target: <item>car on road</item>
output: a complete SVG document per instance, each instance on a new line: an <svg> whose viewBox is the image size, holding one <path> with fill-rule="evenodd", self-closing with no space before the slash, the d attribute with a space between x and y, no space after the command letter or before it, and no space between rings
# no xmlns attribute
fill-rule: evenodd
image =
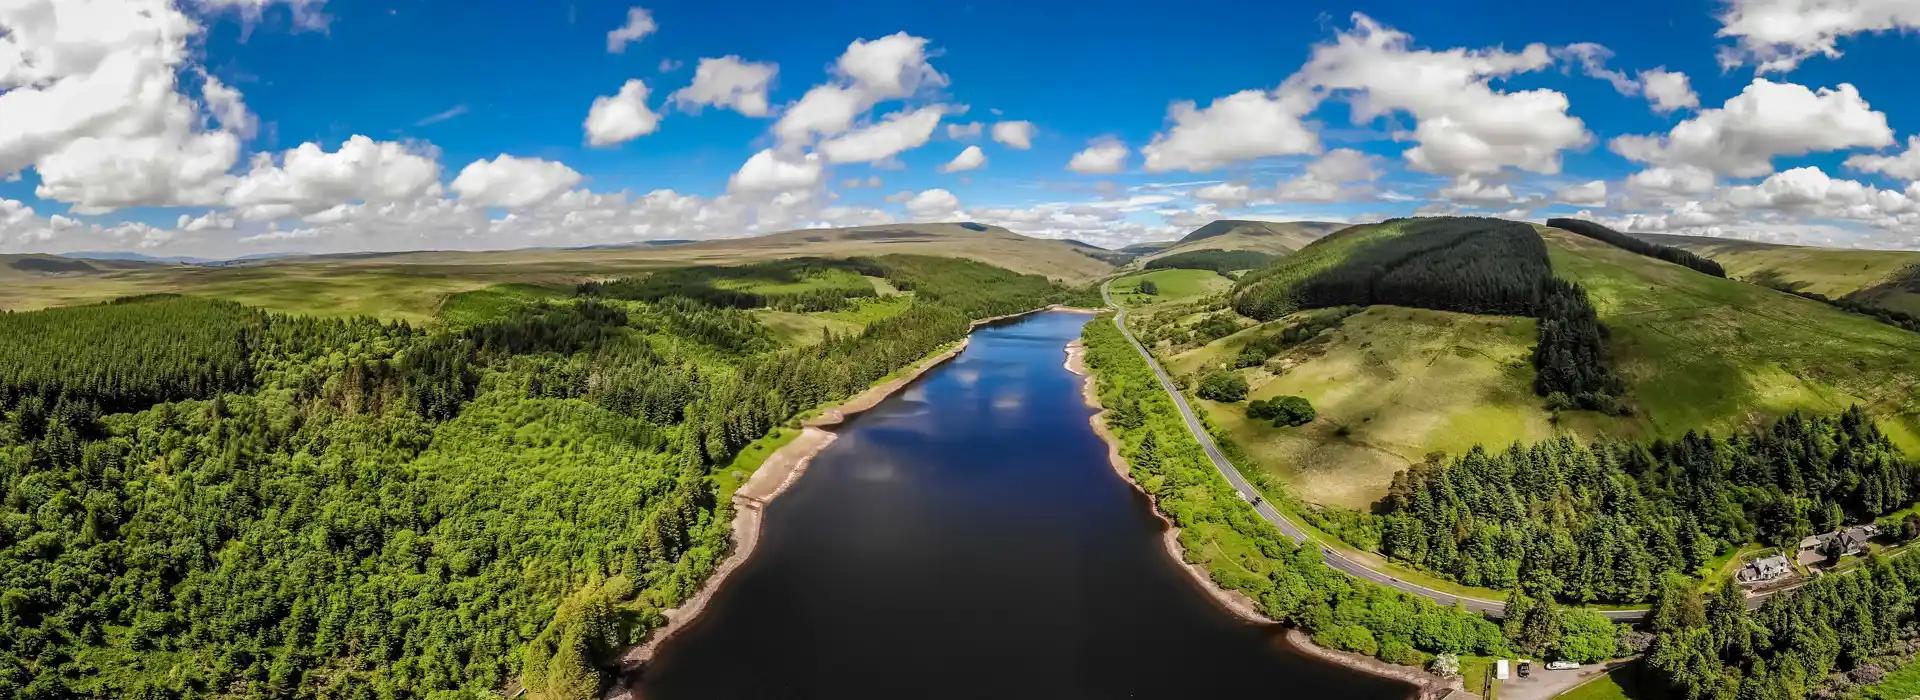
<svg viewBox="0 0 1920 700"><path fill-rule="evenodd" d="M1518 667L1518 675L1522 678L1526 678L1530 677L1530 673L1532 666L1530 660L1520 660Z"/></svg>
<svg viewBox="0 0 1920 700"><path fill-rule="evenodd" d="M1552 661L1545 666L1549 670L1573 670L1581 668L1581 664L1569 661Z"/></svg>

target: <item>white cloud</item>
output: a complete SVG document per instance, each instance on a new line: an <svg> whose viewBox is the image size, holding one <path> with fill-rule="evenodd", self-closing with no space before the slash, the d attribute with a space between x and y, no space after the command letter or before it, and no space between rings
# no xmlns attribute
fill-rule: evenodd
<svg viewBox="0 0 1920 700"><path fill-rule="evenodd" d="M1920 4L1909 0L1727 0L1719 18L1723 25L1717 36L1736 39L1736 45L1724 48L1719 58L1726 68L1755 63L1759 72L1790 71L1805 59L1815 55L1837 58L1842 54L1836 43L1840 38L1863 32L1910 31L1920 29Z"/></svg>
<svg viewBox="0 0 1920 700"><path fill-rule="evenodd" d="M995 141L1019 150L1027 150L1031 148L1032 141L1037 131L1035 125L1027 121L1002 121L994 124L991 129L991 137Z"/></svg>
<svg viewBox="0 0 1920 700"><path fill-rule="evenodd" d="M1630 175L1626 182L1630 188L1646 192L1683 195L1692 194L1700 194L1713 190L1718 179L1713 172L1697 166L1682 165L1673 167L1655 167Z"/></svg>
<svg viewBox="0 0 1920 700"><path fill-rule="evenodd" d="M834 136L850 130L858 117L880 102L911 97L923 88L944 86L948 80L927 63L926 39L901 32L871 41L855 40L835 64L836 81L811 88L798 102L789 107L772 130L785 144L809 143L813 136Z"/></svg>
<svg viewBox="0 0 1920 700"><path fill-rule="evenodd" d="M1774 157L1861 147L1880 147L1894 142L1884 114L1874 111L1851 84L1841 84L1838 89L1820 89L1817 93L1802 85L1755 79L1741 94L1728 100L1722 108L1705 110L1678 125L1668 135L1622 136L1611 141L1611 148L1625 158L1658 166L1698 166L1719 174L1736 177L1759 177L1772 173Z"/></svg>
<svg viewBox="0 0 1920 700"><path fill-rule="evenodd" d="M434 151L393 142L377 142L365 136L355 135L330 154L316 143L307 143L283 153L277 161L271 154L257 154L252 167L226 194L223 204L234 208L249 219L264 220L311 214L342 204L366 201L385 202L410 200L438 190L441 169Z"/></svg>
<svg viewBox="0 0 1920 700"><path fill-rule="evenodd" d="M1355 150L1343 148L1331 150L1307 166L1303 175L1279 183L1273 194L1273 200L1284 202L1312 202L1325 203L1360 200L1375 194L1373 185L1349 183L1371 183L1383 175L1377 168L1378 157Z"/></svg>
<svg viewBox="0 0 1920 700"><path fill-rule="evenodd" d="M1437 196L1443 199L1483 207L1511 204L1519 201L1512 193L1509 186L1503 183L1497 184L1489 183L1476 176L1463 174L1456 177L1452 184L1438 191Z"/></svg>
<svg viewBox="0 0 1920 700"><path fill-rule="evenodd" d="M240 154L239 135L252 125L239 92L209 77L202 89L211 116L180 90L179 75L191 67L189 43L202 28L166 0L97 0L93 2L26 2L0 6L0 135L0 175L12 175L33 166L42 180L36 195L73 204L77 213L99 213L130 206L201 205L217 201ZM205 128L210 116L221 123L220 131Z"/></svg>
<svg viewBox="0 0 1920 700"><path fill-rule="evenodd" d="M639 41L656 31L657 26L648 10L635 6L628 10L625 25L607 33L607 52L616 54L624 52L628 44Z"/></svg>
<svg viewBox="0 0 1920 700"><path fill-rule="evenodd" d="M1641 89L1641 84L1622 71L1611 69L1605 65L1614 55L1613 51L1602 45L1593 43L1574 43L1554 51L1564 59L1577 63L1584 74L1590 77L1607 81L1622 95L1636 95Z"/></svg>
<svg viewBox="0 0 1920 700"><path fill-rule="evenodd" d="M244 103L243 95L237 90L224 84L214 76L203 72L202 97L219 123L222 129L233 133L241 138L250 138L255 134L257 122Z"/></svg>
<svg viewBox="0 0 1920 700"><path fill-rule="evenodd" d="M818 150L831 163L871 162L885 160L905 151L923 145L929 141L945 112L944 106L934 105L907 112L899 112L887 115L881 122L848 133L820 144Z"/></svg>
<svg viewBox="0 0 1920 700"><path fill-rule="evenodd" d="M966 124L949 123L946 127L947 138L958 140L967 140L978 138L983 132L985 124L981 122L974 122Z"/></svg>
<svg viewBox="0 0 1920 700"><path fill-rule="evenodd" d="M904 208L917 219L925 221L938 220L950 220L963 218L960 212L960 200L946 189L929 189L914 196L904 202Z"/></svg>
<svg viewBox="0 0 1920 700"><path fill-rule="evenodd" d="M1221 182L1195 190L1192 196L1196 199L1230 208L1238 208L1243 206L1254 197L1252 187L1242 183L1231 183Z"/></svg>
<svg viewBox="0 0 1920 700"><path fill-rule="evenodd" d="M1441 174L1493 174L1508 166L1547 175L1560 172L1560 152L1586 145L1592 140L1582 121L1568 114L1569 102L1563 93L1544 89L1500 93L1491 86L1491 80L1546 68L1554 62L1545 45L1533 44L1518 53L1497 49L1432 51L1412 48L1412 36L1383 26L1363 14L1355 13L1353 30L1339 33L1334 43L1314 47L1313 58L1280 89L1281 93L1304 90L1347 95L1355 123L1364 124L1400 111L1414 116L1414 131L1395 135L1418 143L1403 154L1413 168Z"/></svg>
<svg viewBox="0 0 1920 700"><path fill-rule="evenodd" d="M760 192L766 193L811 190L819 186L825 179L824 163L818 154L806 154L802 156L792 156L780 153L773 149L765 149L753 155L730 180L729 190L733 192L750 193Z"/></svg>
<svg viewBox="0 0 1920 700"><path fill-rule="evenodd" d="M1186 170L1194 173L1215 170L1237 161L1262 157L1319 152L1320 144L1317 135L1300 120L1318 104L1306 93L1246 90L1215 100L1203 110L1190 101L1175 102L1170 108L1168 118L1173 124L1171 130L1155 136L1151 143L1142 149L1148 171Z"/></svg>
<svg viewBox="0 0 1920 700"><path fill-rule="evenodd" d="M535 158L519 158L503 154L491 161L478 160L464 168L449 186L462 202L491 207L521 208L537 204L579 184L583 179L582 175L561 163Z"/></svg>
<svg viewBox="0 0 1920 700"><path fill-rule="evenodd" d="M692 83L687 87L675 92L669 97L669 101L686 110L697 113L703 105L730 108L748 117L765 117L769 112L768 91L778 72L777 64L747 62L736 56L730 55L718 58L704 58L699 61Z"/></svg>
<svg viewBox="0 0 1920 700"><path fill-rule="evenodd" d="M1116 174L1124 171L1126 159L1130 150L1122 143L1109 139L1101 139L1093 142L1085 149L1075 154L1071 159L1067 167L1071 171L1083 174Z"/></svg>
<svg viewBox="0 0 1920 700"><path fill-rule="evenodd" d="M1554 196L1555 201L1577 206L1605 206L1607 191L1607 186L1605 180L1594 180L1584 183L1571 185L1558 189Z"/></svg>
<svg viewBox="0 0 1920 700"><path fill-rule="evenodd" d="M1859 154L1845 160L1845 166L1858 171L1883 174L1894 178L1911 181L1920 180L1920 136L1909 136L1906 145L1906 150L1895 155Z"/></svg>
<svg viewBox="0 0 1920 700"><path fill-rule="evenodd" d="M986 164L987 159L979 145L969 146L947 164L941 166L940 171L948 173L974 170Z"/></svg>
<svg viewBox="0 0 1920 700"><path fill-rule="evenodd" d="M1662 66L1638 74L1646 96L1656 112L1665 113L1683 109L1694 109L1700 106L1698 95L1692 90L1687 74L1675 71L1669 71Z"/></svg>
<svg viewBox="0 0 1920 700"><path fill-rule="evenodd" d="M267 7L278 4L288 6L296 27L311 30L325 30L331 19L321 11L327 0L195 0L199 5L216 11L230 9L239 11L246 22L251 23L258 22Z"/></svg>
<svg viewBox="0 0 1920 700"><path fill-rule="evenodd" d="M650 90L640 79L629 79L615 95L595 97L584 125L590 146L602 147L620 144L653 132L658 128L659 116L650 109L646 102Z"/></svg>

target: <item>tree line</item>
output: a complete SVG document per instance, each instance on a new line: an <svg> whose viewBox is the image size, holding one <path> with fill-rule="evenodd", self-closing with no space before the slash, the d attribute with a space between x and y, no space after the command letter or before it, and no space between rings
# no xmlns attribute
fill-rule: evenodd
<svg viewBox="0 0 1920 700"><path fill-rule="evenodd" d="M1790 414L1766 428L1720 438L1700 433L1644 445L1608 440L1585 445L1568 436L1493 453L1480 448L1451 459L1433 458L1396 475L1386 497L1376 506L1379 552L1465 584L1578 602L1633 603L1649 599L1665 576L1689 574L1713 557L1752 542L1790 549L1801 538L1894 511L1920 496L1920 467L1906 460L1866 413L1855 407L1833 418Z"/></svg>
<svg viewBox="0 0 1920 700"><path fill-rule="evenodd" d="M905 312L809 347L781 347L741 309L711 302L700 291L637 302L602 294L518 305L469 328L421 328L366 319L328 320L264 314L218 301L159 299L6 316L0 322L41 335L6 334L0 360L15 379L0 417L0 697L482 697L518 682L537 698L595 698L608 655L648 634L702 582L730 548L730 506L715 477L743 446L819 403L839 399L967 334L972 319L1083 297L1036 278L965 261L886 256L876 260L895 284L917 290ZM50 359L55 348L69 351L81 361Z"/></svg>
<svg viewBox="0 0 1920 700"><path fill-rule="evenodd" d="M1201 250L1174 254L1148 261L1144 269L1190 269L1211 270L1224 275L1234 271L1257 269L1274 260L1276 256L1256 251L1220 250Z"/></svg>
<svg viewBox="0 0 1920 700"><path fill-rule="evenodd" d="M1460 607L1443 607L1427 599L1349 577L1325 565L1316 547L1301 547L1256 513L1210 464L1144 360L1104 316L1086 325L1082 338L1107 423L1119 440L1133 480L1154 499L1156 507L1180 528L1187 558L1208 570L1215 584L1249 595L1268 617L1310 633L1317 644L1410 665L1425 665L1439 654L1511 655L1517 651L1586 662L1616 657L1623 630L1593 611L1544 605L1524 616L1530 632L1517 628L1511 636L1500 625Z"/></svg>
<svg viewBox="0 0 1920 700"><path fill-rule="evenodd" d="M1577 219L1563 218L1554 218L1547 221L1547 225L1601 241L1637 254L1662 260L1683 266L1705 274L1723 278L1727 276L1723 266L1708 258L1680 248L1657 244L1616 231L1596 223Z"/></svg>
<svg viewBox="0 0 1920 700"><path fill-rule="evenodd" d="M1869 303L1846 297L1834 298L1819 293L1803 291L1784 284L1775 283L1768 286L1776 290L1830 305L1849 312L1873 318L1884 324L1915 332L1920 332L1920 318L1902 311L1891 310Z"/></svg>

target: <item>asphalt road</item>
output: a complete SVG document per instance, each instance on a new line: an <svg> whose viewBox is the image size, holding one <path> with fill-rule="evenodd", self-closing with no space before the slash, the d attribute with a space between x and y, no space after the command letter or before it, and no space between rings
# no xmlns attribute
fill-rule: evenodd
<svg viewBox="0 0 1920 700"><path fill-rule="evenodd" d="M1188 428L1219 472L1246 497L1253 497L1259 493L1221 452L1170 377L1141 343L1133 337L1124 324L1125 309L1112 300L1107 284L1103 284L1102 291L1106 303L1117 311L1113 321L1120 331L1150 365L1163 388L1172 398ZM1504 601L1458 596L1404 581L1345 557L1330 548L1322 546L1319 551L1327 565L1348 575L1424 597L1446 606L1458 603L1470 610L1498 617L1504 610ZM1257 513L1299 544L1309 540L1305 533L1270 503L1263 500L1254 506ZM1646 615L1647 610L1601 611L1606 617L1617 622L1637 621Z"/></svg>

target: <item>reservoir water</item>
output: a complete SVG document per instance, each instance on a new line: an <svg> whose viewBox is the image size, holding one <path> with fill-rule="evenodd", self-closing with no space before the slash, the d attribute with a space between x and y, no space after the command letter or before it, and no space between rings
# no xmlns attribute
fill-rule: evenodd
<svg viewBox="0 0 1920 700"><path fill-rule="evenodd" d="M1262 698L1408 698L1411 687L1311 658L1291 649L1276 627L1246 623L1224 610L1169 558L1149 503L1107 465L1105 444L1090 429L1078 377L1064 369L1064 348L1090 316L1045 312L976 330L965 352L839 428L839 436L796 483L768 507L759 548L722 586L697 621L664 644L637 684L647 700L746 698L897 699L918 698L1198 698L1250 693Z"/></svg>

